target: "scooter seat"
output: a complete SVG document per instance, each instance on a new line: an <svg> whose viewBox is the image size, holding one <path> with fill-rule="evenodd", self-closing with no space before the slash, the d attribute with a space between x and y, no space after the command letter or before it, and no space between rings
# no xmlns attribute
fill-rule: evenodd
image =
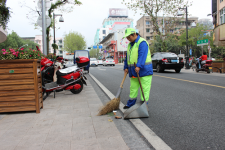
<svg viewBox="0 0 225 150"><path fill-rule="evenodd" d="M56 73L57 76L64 76L73 72L76 72L79 68L76 66L73 66L63 69L58 70Z"/></svg>
<svg viewBox="0 0 225 150"><path fill-rule="evenodd" d="M58 69L56 72L57 77L58 76L64 76L69 74L71 73L61 73Z"/></svg>

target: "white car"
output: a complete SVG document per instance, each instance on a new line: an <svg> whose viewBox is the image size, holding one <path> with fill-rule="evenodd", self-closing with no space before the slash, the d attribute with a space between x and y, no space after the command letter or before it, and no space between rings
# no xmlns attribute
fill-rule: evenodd
<svg viewBox="0 0 225 150"><path fill-rule="evenodd" d="M115 61L112 59L108 58L103 62L103 66L105 66L110 65L115 66Z"/></svg>
<svg viewBox="0 0 225 150"><path fill-rule="evenodd" d="M98 65L103 65L103 61L102 60L98 60Z"/></svg>
<svg viewBox="0 0 225 150"><path fill-rule="evenodd" d="M90 58L90 66L98 66L98 62L96 58Z"/></svg>

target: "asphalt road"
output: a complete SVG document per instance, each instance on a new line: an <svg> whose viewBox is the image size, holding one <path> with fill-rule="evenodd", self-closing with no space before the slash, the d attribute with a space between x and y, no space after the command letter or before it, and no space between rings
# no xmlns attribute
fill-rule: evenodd
<svg viewBox="0 0 225 150"><path fill-rule="evenodd" d="M161 73L154 72L149 103L148 105L150 114L149 118L142 119L142 121L162 139L169 146L174 150L204 150L208 149L217 150L225 150L225 94L224 96L225 88L225 76L218 76L214 74L198 73L182 70L181 73L175 73L175 71L168 71ZM116 65L115 67L105 66L91 67L89 72L93 75L107 88L108 88L115 96L119 87L123 77L123 65ZM127 75L121 97L121 102L125 104L129 98L129 78Z"/></svg>

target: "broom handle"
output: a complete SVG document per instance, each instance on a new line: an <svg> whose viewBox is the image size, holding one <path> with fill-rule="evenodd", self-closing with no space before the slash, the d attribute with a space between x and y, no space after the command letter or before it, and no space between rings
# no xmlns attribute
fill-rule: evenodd
<svg viewBox="0 0 225 150"><path fill-rule="evenodd" d="M144 100L145 101L146 101L145 98L143 90L140 79L138 71L137 73L138 79L141 89ZM136 69L136 63L134 61L134 65Z"/></svg>
<svg viewBox="0 0 225 150"><path fill-rule="evenodd" d="M124 75L122 82L120 86L122 89L123 87L123 85L125 80L128 73L126 72Z"/></svg>

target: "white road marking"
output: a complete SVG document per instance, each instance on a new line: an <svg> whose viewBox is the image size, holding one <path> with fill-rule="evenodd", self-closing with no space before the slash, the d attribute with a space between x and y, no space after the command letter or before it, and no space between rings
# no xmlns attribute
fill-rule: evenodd
<svg viewBox="0 0 225 150"><path fill-rule="evenodd" d="M173 150L159 137L144 123L139 119L130 119L130 120L137 129L148 141L156 150ZM91 74L89 72L89 74L92 78L99 86L107 95L110 99L112 99L116 97L100 82ZM120 102L120 110L124 113L125 110L123 109L124 105L124 104Z"/></svg>

